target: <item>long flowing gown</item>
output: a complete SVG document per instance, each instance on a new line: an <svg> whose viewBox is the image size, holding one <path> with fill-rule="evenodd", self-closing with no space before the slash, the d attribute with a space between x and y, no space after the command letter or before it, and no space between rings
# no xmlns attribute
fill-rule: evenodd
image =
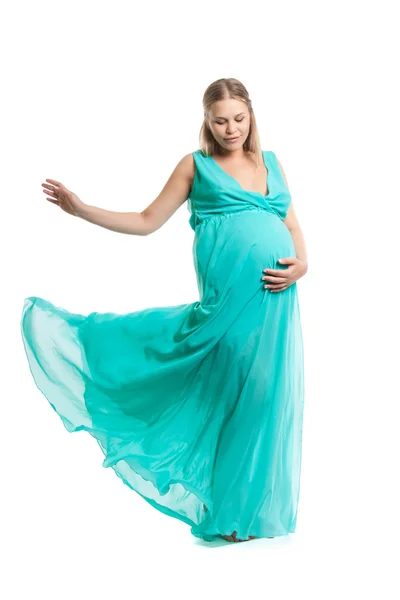
<svg viewBox="0 0 400 600"><path fill-rule="evenodd" d="M277 259L296 255L292 237L284 222L291 199L273 150L261 152L268 172L268 195L246 190L210 156L199 150L193 152L196 174L187 204L190 215L189 224L194 231L193 254L200 299L188 304L150 308L126 314L92 312L86 315L72 313L38 296L25 297L21 322L23 343L33 379L69 432L86 431L96 439L104 455L103 467L112 467L119 478L158 510L191 526L191 534L208 542L236 531L237 538L282 536L295 532L299 499L304 395L303 344L296 282L280 292L270 292L261 278L265 268L286 269Z"/></svg>

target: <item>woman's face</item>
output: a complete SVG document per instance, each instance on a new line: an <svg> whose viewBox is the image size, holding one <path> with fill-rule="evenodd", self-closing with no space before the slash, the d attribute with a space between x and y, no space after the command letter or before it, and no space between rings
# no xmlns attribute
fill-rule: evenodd
<svg viewBox="0 0 400 600"><path fill-rule="evenodd" d="M211 105L207 121L210 129L217 142L226 150L236 150L242 147L250 131L250 115L246 104L239 100L229 98L227 99L218 101ZM229 141L230 138L236 138L232 141Z"/></svg>

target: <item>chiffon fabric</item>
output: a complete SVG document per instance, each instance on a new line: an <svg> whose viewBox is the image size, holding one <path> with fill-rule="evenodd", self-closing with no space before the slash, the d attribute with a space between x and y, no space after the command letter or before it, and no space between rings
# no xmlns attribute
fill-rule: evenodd
<svg viewBox="0 0 400 600"><path fill-rule="evenodd" d="M246 190L210 156L197 149L193 154L196 175L186 204L190 214L189 223L194 232L193 257L200 299L188 304L150 308L125 314L93 312L87 315L73 313L38 296L25 297L21 321L22 339L33 380L69 432L86 431L97 441L103 453L103 467L111 467L119 478L154 508L189 525L192 535L209 542L236 531L237 538L286 536L296 530L300 485L304 393L303 344L296 282L283 291L270 292L261 278L265 268L286 269L277 259L296 255L291 235L284 222L291 199L274 151L261 152L267 171L268 195Z"/></svg>

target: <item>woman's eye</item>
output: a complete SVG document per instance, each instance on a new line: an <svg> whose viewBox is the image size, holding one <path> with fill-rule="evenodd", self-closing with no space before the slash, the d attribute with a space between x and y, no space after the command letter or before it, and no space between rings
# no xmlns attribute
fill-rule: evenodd
<svg viewBox="0 0 400 600"><path fill-rule="evenodd" d="M242 119L236 121L238 122L242 122L244 120L244 116ZM225 123L216 122L217 124L222 125Z"/></svg>

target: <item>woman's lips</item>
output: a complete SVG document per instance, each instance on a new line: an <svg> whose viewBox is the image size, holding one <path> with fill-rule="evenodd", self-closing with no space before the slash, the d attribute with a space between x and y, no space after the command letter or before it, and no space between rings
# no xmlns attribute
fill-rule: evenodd
<svg viewBox="0 0 400 600"><path fill-rule="evenodd" d="M234 138L226 138L225 141L232 143L237 140L238 140L240 136L238 136Z"/></svg>

